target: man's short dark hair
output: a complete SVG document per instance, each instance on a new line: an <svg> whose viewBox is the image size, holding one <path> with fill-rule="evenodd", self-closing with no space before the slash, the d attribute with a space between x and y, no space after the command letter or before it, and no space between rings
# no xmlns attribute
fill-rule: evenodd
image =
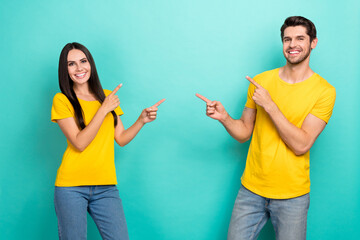
<svg viewBox="0 0 360 240"><path fill-rule="evenodd" d="M306 32L309 36L310 38L310 42L316 38L316 30L315 26L312 21L311 21L308 19L301 16L292 16L287 18L281 28L281 38L282 40L284 36L284 32L287 27L289 27L302 26L306 28Z"/></svg>

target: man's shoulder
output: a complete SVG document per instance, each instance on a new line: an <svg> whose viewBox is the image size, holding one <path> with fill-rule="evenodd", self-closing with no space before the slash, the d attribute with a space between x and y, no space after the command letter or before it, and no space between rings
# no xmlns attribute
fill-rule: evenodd
<svg viewBox="0 0 360 240"><path fill-rule="evenodd" d="M336 95L336 91L335 87L330 84L329 82L319 75L320 74L315 73L314 76L313 76L316 81L311 81L314 82L310 85L308 86L310 87L319 94L319 100L333 99L331 100L334 101L335 101Z"/></svg>
<svg viewBox="0 0 360 240"><path fill-rule="evenodd" d="M276 74L278 74L279 68L275 68L275 69L268 70L256 75L255 78L271 77L275 75Z"/></svg>
<svg viewBox="0 0 360 240"><path fill-rule="evenodd" d="M277 75L278 77L279 68L275 68L277 69L268 70L256 75L254 78L254 80L260 84L260 85L265 83L265 82L269 83L271 80L276 78Z"/></svg>
<svg viewBox="0 0 360 240"><path fill-rule="evenodd" d="M318 82L320 86L328 89L335 89L335 87L331 85L328 81L321 76L319 74L315 73L315 78L318 79Z"/></svg>

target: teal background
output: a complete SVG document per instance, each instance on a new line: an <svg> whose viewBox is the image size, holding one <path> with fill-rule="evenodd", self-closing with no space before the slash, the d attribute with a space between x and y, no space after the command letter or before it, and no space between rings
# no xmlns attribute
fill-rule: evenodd
<svg viewBox="0 0 360 240"><path fill-rule="evenodd" d="M357 0L337 1L281 1L191 0L173 1L157 0L109 1L39 1L0 1L1 138L0 173L0 239L57 239L57 222L53 205L53 187L57 169L66 146L65 138L57 125L49 121L53 95L59 91L57 75L58 58L62 48L67 42L78 41L88 47L94 57L103 87L112 90L119 82L124 84L118 93L124 113L122 120L127 128L136 120L141 110L164 98L168 99L159 108L158 119L145 127L131 143L123 148L116 146L116 163L119 188L124 207L131 239L182 240L186 239L205 240L225 239L233 205L238 190L249 143L241 144L230 137L220 123L205 117L205 104L194 96L196 92L223 103L229 113L235 118L240 118L245 101L248 83L245 78L285 64L279 30L285 18L292 15L302 15L312 20L318 29L319 42L311 57L311 67L337 88L337 98L332 119L311 150L311 203L308 219L308 239L359 239L360 165L358 134L359 103L360 5ZM258 238L264 240L275 239L272 227L269 222ZM96 226L89 217L88 240L100 239Z"/></svg>

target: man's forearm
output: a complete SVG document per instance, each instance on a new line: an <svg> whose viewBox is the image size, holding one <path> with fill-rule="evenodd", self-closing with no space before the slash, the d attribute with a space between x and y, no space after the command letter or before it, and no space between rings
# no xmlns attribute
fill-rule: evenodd
<svg viewBox="0 0 360 240"><path fill-rule="evenodd" d="M297 155L301 155L306 153L312 146L313 142L310 136L303 129L299 128L290 122L283 114L274 102L268 106L264 109L268 114L272 120L281 138L293 152Z"/></svg>
<svg viewBox="0 0 360 240"><path fill-rule="evenodd" d="M253 128L249 129L244 122L243 119L239 119L237 120L233 119L229 114L227 117L222 120L219 120L220 124L221 122L227 131L233 138L241 143L243 143L249 140L251 136Z"/></svg>

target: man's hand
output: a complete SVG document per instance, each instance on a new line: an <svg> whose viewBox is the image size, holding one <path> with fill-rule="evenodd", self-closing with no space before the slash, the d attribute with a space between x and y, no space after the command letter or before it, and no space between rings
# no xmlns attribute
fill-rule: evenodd
<svg viewBox="0 0 360 240"><path fill-rule="evenodd" d="M201 95L197 93L196 92L196 96L205 102L206 102L206 115L216 120L223 121L229 116L222 104L218 101L212 101Z"/></svg>
<svg viewBox="0 0 360 240"><path fill-rule="evenodd" d="M246 78L249 82L255 86L255 90L252 98L255 102L258 105L264 108L264 109L267 113L270 107L271 108L272 107L274 103L268 91L255 81L251 78L248 76L246 76Z"/></svg>

